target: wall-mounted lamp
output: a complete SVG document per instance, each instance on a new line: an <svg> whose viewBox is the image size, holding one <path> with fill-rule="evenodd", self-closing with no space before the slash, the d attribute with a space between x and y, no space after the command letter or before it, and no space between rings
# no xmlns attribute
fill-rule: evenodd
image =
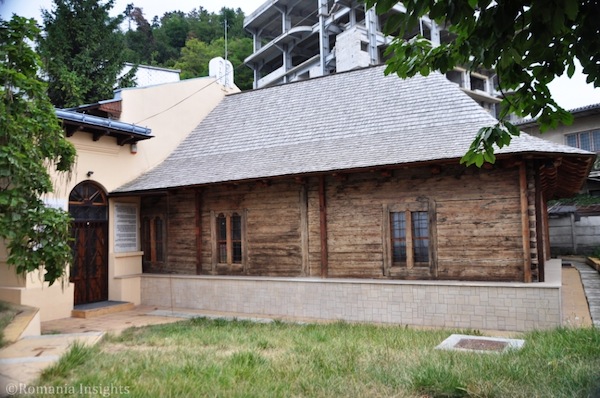
<svg viewBox="0 0 600 398"><path fill-rule="evenodd" d="M88 171L86 174L89 179L94 173L94 171Z"/></svg>
<svg viewBox="0 0 600 398"><path fill-rule="evenodd" d="M130 144L130 153L132 154L136 154L138 149L137 147L137 143L134 143Z"/></svg>

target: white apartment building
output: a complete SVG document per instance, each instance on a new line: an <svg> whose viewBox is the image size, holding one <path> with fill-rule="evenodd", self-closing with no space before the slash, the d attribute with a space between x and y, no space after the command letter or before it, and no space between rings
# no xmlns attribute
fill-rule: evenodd
<svg viewBox="0 0 600 398"><path fill-rule="evenodd" d="M374 8L369 9L362 3L356 0L269 0L245 18L244 28L253 35L254 51L244 62L254 71L254 88L261 88L379 64L385 61L385 51L394 37L382 34L382 27L392 14L407 12L400 2L387 15L377 15ZM477 73L469 72L464 69L458 68L446 74L447 78L457 84L471 97L495 116L498 111L496 106L500 101L500 94L497 90L496 76L493 71L482 70ZM409 33L406 38L421 34L435 45L453 40L449 30L424 16L416 30Z"/></svg>

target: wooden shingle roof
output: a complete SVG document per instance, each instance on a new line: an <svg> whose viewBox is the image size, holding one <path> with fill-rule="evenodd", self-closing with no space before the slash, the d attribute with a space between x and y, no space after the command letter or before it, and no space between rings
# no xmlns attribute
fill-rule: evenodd
<svg viewBox="0 0 600 398"><path fill-rule="evenodd" d="M119 188L114 192L132 192L273 177L458 159L464 155L479 128L495 124L496 120L440 73L403 80L394 75L385 76L383 65L227 96L196 128L164 162L131 182ZM528 136L523 133L521 137L514 138L510 146L497 152L498 154L535 153L590 157L591 153Z"/></svg>

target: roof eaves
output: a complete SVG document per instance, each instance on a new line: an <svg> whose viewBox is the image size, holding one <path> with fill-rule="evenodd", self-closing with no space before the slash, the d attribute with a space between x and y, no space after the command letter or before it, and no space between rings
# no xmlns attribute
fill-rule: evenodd
<svg viewBox="0 0 600 398"><path fill-rule="evenodd" d="M55 112L57 117L62 120L64 124L72 126L78 129L86 128L92 130L102 130L107 135L111 135L116 137L120 145L136 142L142 140L153 138L150 128L143 127L131 124L91 115L70 111L57 109Z"/></svg>

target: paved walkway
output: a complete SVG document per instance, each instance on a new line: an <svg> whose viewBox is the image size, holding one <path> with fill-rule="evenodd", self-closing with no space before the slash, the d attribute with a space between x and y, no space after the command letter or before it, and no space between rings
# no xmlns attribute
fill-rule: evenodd
<svg viewBox="0 0 600 398"><path fill-rule="evenodd" d="M572 265L579 271L587 300L593 324L596 328L600 328L600 273L585 263L580 261L571 261Z"/></svg>
<svg viewBox="0 0 600 398"><path fill-rule="evenodd" d="M106 333L118 334L130 327L176 322L183 319L171 316L154 316L148 314L154 311L155 307L138 306L134 310L100 316L95 318L86 319L76 318L68 318L41 323L43 336L32 336L24 338L0 350L0 398L18 394L34 396L38 395L29 386L40 374L43 370L57 362L73 343L77 342L84 345L93 345L100 341Z"/></svg>
<svg viewBox="0 0 600 398"><path fill-rule="evenodd" d="M592 319L582 282L579 269L574 266L570 267L562 267L562 287L561 291L562 307L562 318L564 326L577 327L592 327ZM585 268L587 266L582 263ZM572 261L569 262L574 265Z"/></svg>
<svg viewBox="0 0 600 398"><path fill-rule="evenodd" d="M0 397L14 395L13 391L28 393L27 386L34 381L43 370L57 361L75 341L85 344L96 344L107 333L118 334L130 327L176 322L194 315L212 317L232 317L266 321L264 317L239 314L229 314L177 308L159 308L152 306L139 306L132 310L85 319L81 318L67 318L42 323L42 336L26 338L0 350ZM562 267L563 286L562 291L563 322L564 326L581 327L600 326L600 274L583 262L581 258L564 260L574 267ZM502 336L508 332L499 332L488 331L488 334Z"/></svg>

